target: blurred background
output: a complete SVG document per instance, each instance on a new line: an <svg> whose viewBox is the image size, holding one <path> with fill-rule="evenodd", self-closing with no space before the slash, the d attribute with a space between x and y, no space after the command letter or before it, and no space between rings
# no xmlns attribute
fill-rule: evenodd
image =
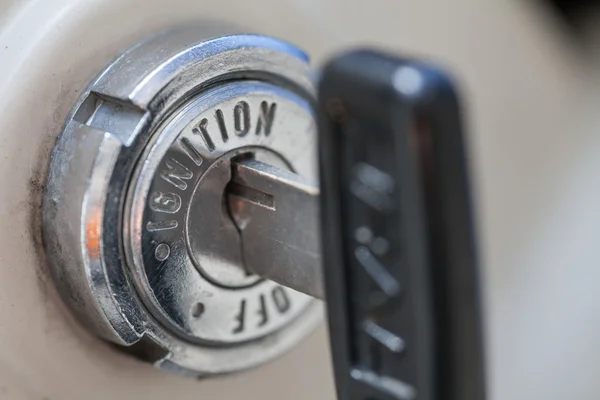
<svg viewBox="0 0 600 400"><path fill-rule="evenodd" d="M285 356L263 367L231 376L195 381L167 375L118 352L80 328L59 298L37 251L31 222L51 148L69 110L89 81L120 52L157 30L189 23L222 22L250 31L285 39L308 51L315 67L336 51L359 45L375 46L442 64L459 79L465 106L483 271L487 372L491 400L572 399L596 399L600 397L600 121L600 15L594 7L578 8L573 1L445 0L168 0L0 0L0 222L0 399L222 399L227 400L334 399L334 393L325 327Z"/></svg>

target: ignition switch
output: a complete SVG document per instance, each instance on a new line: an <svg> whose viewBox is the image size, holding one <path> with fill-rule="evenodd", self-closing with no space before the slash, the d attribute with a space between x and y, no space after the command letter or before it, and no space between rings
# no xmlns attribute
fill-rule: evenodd
<svg viewBox="0 0 600 400"><path fill-rule="evenodd" d="M104 70L83 95L70 116L53 153L44 205L45 240L50 263L65 299L84 323L104 338L143 354L161 368L194 375L231 372L260 364L291 348L317 325L323 316L321 301L258 276L244 266L241 235L228 210L226 188L232 180L233 161L249 155L255 160L318 181L314 84L310 80L306 54L285 42L261 36L238 35L204 39L197 29L185 29L160 35L127 51Z"/></svg>
<svg viewBox="0 0 600 400"><path fill-rule="evenodd" d="M344 399L483 399L483 372L475 253L465 161L457 100L449 79L432 67L371 52L354 52L337 58L324 68L317 99L304 53L286 43L262 36L238 35L201 41L192 29L156 37L124 54L106 69L81 98L60 137L52 159L44 210L47 251L65 300L94 331L108 340L140 350L161 368L194 375L235 371L262 363L294 345L321 320L320 299L326 298L339 398Z"/></svg>

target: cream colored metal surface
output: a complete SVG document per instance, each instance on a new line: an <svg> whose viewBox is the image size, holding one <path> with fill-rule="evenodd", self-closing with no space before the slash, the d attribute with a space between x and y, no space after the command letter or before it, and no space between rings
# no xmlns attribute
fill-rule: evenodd
<svg viewBox="0 0 600 400"><path fill-rule="evenodd" d="M334 399L324 329L286 356L261 368L238 375L198 382L167 375L111 349L78 326L59 299L39 250L39 206L49 151L74 101L98 71L125 48L156 30L184 23L217 20L236 24L252 31L286 39L307 50L317 63L331 52L351 44L374 44L443 61L462 78L469 113L485 271L489 380L492 399L596 399L600 390L597 361L600 350L600 297L597 286L599 275L597 250L600 236L600 112L600 91L597 67L572 48L543 11L528 2L498 0L422 1L275 0L0 0L0 224L0 398L5 399L265 399Z"/></svg>

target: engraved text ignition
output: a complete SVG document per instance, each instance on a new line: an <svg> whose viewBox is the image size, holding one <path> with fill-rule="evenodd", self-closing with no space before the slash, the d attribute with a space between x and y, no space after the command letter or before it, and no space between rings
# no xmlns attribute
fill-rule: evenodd
<svg viewBox="0 0 600 400"><path fill-rule="evenodd" d="M226 113L221 109L217 109L214 115L214 122L205 117L196 125L191 129L194 134L200 135L207 149L211 152L215 150L214 134L218 130L220 138L223 143L227 143L230 137L226 122L226 115L230 115L233 121L233 134L241 138L253 131L257 135L263 134L268 137L272 130L277 107L276 103L261 102L257 110L253 110L250 104L243 100L236 103L230 114Z"/></svg>

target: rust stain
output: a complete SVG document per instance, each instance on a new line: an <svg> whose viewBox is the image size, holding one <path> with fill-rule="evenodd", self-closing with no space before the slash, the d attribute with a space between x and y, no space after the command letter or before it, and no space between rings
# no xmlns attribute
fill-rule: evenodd
<svg viewBox="0 0 600 400"><path fill-rule="evenodd" d="M91 258L99 258L100 254L100 246L101 224L101 211L98 209L96 209L91 212L91 215L86 226L86 244L87 250Z"/></svg>

